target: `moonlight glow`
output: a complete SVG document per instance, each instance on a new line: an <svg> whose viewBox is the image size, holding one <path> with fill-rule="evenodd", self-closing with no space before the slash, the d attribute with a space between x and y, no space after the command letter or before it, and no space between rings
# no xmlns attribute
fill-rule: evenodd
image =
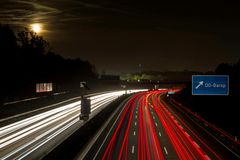
<svg viewBox="0 0 240 160"><path fill-rule="evenodd" d="M41 25L36 23L37 24L32 24L31 27L32 30L37 33L41 32L42 28L42 26Z"/></svg>

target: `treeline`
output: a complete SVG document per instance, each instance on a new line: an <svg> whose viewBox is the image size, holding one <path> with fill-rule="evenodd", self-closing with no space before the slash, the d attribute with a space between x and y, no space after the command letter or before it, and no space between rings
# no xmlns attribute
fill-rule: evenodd
<svg viewBox="0 0 240 160"><path fill-rule="evenodd" d="M215 75L213 74L222 75L229 75L230 83L236 85L240 85L240 59L235 63L231 64L227 63L222 63L217 66L215 70L206 72L201 72L185 70L181 71L168 71L164 72L156 71L146 71L139 73L130 73L121 75L121 79L123 80L134 81L140 80L146 81L153 80L151 81L168 82L180 82L178 81L185 82L189 82L190 85L192 79L192 75L204 75L202 74L211 75Z"/></svg>
<svg viewBox="0 0 240 160"><path fill-rule="evenodd" d="M223 63L219 65L218 66L216 69L215 73L221 75L229 75L230 79L230 83L239 84L240 84L240 58L237 63L233 64L225 63Z"/></svg>
<svg viewBox="0 0 240 160"><path fill-rule="evenodd" d="M203 74L203 72L199 72L193 71L183 70L185 71L167 71L163 72L157 71L144 71L141 73L134 73L122 75L121 78L123 80L133 81L137 81L139 80L145 82L143 81L148 81L149 83L150 79L152 82L181 82L186 82L191 81L191 79L192 75L201 74Z"/></svg>
<svg viewBox="0 0 240 160"><path fill-rule="evenodd" d="M70 89L74 87L79 86L79 82L83 80L90 80L96 78L96 74L94 66L87 61L83 61L80 59L66 59L59 55L51 51L49 43L40 36L33 32L26 29L16 34L8 25L0 25L0 58L1 88L0 92L1 96L1 99L11 97L33 94L35 87L36 83L51 82L58 85L57 86L59 90L64 89Z"/></svg>

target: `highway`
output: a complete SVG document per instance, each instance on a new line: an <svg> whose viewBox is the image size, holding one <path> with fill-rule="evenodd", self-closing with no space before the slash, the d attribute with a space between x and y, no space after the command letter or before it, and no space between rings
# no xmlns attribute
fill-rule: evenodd
<svg viewBox="0 0 240 160"><path fill-rule="evenodd" d="M125 103L118 108L106 122L85 148L78 156L77 159L101 159L105 160L114 159L124 160L131 159L136 159L140 160L149 159L159 160L163 159L176 160L176 159L185 160L195 159L196 160L213 160L230 159L232 160L240 158L239 154L226 144L209 129L208 129L211 125L205 121L202 124L202 119L196 116L187 113L187 111L166 101L166 94L167 90L160 90L156 91L142 92L134 95ZM215 133L222 130L214 130Z"/></svg>
<svg viewBox="0 0 240 160"><path fill-rule="evenodd" d="M2 127L0 129L0 160L9 159L38 159L42 157L50 151L54 147L60 143L70 135L77 129L83 125L84 125L84 122L79 120L80 108L81 103L79 101L71 103L36 115L19 121ZM91 100L91 111L90 118L100 112L105 106L119 97L125 93L125 91L116 91L114 92L110 92L89 97ZM136 92L139 90L128 91L131 92Z"/></svg>

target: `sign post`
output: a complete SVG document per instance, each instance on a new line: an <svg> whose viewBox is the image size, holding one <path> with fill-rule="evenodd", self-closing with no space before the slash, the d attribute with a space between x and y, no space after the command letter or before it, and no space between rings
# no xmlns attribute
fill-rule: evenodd
<svg viewBox="0 0 240 160"><path fill-rule="evenodd" d="M79 118L80 120L87 121L89 119L89 115L91 112L91 103L90 98L88 98L84 96L85 94L85 90L90 88L88 87L86 82L85 81L81 81L83 82L80 82L80 88L83 88L83 95L81 97L81 110Z"/></svg>

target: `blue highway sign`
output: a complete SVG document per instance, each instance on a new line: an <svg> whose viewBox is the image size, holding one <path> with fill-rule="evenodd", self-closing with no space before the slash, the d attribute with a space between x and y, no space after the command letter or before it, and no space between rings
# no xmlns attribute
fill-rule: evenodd
<svg viewBox="0 0 240 160"><path fill-rule="evenodd" d="M229 76L227 75L193 75L192 78L192 95L228 95L229 93Z"/></svg>

